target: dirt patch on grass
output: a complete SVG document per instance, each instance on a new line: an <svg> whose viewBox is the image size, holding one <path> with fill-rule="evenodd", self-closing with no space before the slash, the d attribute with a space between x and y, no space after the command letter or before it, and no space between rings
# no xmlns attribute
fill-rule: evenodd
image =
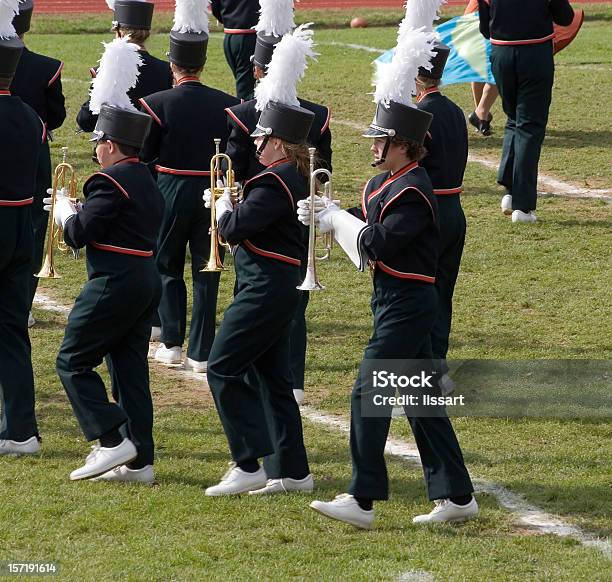
<svg viewBox="0 0 612 582"><path fill-rule="evenodd" d="M154 363L150 360L151 381L150 385L156 411L171 408L175 409L204 410L209 410L214 407L214 401L208 385L204 378L194 378L194 374L187 372L181 368L173 368Z"/></svg>

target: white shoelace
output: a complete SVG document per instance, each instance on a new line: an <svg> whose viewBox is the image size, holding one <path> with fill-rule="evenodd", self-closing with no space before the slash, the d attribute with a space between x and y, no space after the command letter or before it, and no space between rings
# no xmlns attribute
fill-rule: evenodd
<svg viewBox="0 0 612 582"><path fill-rule="evenodd" d="M91 446L92 451L89 454L86 459L86 465L92 464L95 461L98 454L101 446L100 444L96 444L96 445Z"/></svg>

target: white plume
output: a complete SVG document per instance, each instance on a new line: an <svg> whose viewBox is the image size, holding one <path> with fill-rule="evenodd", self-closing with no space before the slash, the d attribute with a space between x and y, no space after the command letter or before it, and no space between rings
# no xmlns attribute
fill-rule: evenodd
<svg viewBox="0 0 612 582"><path fill-rule="evenodd" d="M294 15L294 4L293 0L260 0L260 15L259 20L255 28L257 32L261 32L267 35L283 36L291 31L295 28Z"/></svg>
<svg viewBox="0 0 612 582"><path fill-rule="evenodd" d="M314 31L309 28L312 23L299 26L293 33L285 34L276 46L265 77L255 88L256 109L261 112L270 101L275 101L288 105L299 106L297 95L297 84L303 77L308 66L307 59L316 60L317 53L313 52L314 44Z"/></svg>
<svg viewBox="0 0 612 582"><path fill-rule="evenodd" d="M0 38L7 39L12 38L17 36L15 29L12 23L13 19L19 12L19 6L20 0L0 0Z"/></svg>
<svg viewBox="0 0 612 582"><path fill-rule="evenodd" d="M93 84L90 95L90 109L92 113L98 114L102 105L105 104L132 111L136 110L126 93L136 85L140 73L139 68L143 62L138 50L138 46L130 42L128 38L118 38L109 43L102 43L106 49L100 60L100 65L96 76L93 80Z"/></svg>
<svg viewBox="0 0 612 582"><path fill-rule="evenodd" d="M433 30L433 23L439 19L438 13L442 5L446 3L446 0L407 0L406 5L406 15L404 21L408 27L415 29L423 27L428 31Z"/></svg>
<svg viewBox="0 0 612 582"><path fill-rule="evenodd" d="M210 0L176 0L175 6L174 24L171 30L181 33L209 33L209 21L208 12Z"/></svg>

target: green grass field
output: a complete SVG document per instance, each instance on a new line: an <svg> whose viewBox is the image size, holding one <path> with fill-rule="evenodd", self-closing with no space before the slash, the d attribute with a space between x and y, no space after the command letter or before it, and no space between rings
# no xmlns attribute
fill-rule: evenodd
<svg viewBox="0 0 612 582"><path fill-rule="evenodd" d="M461 581L525 580L612 581L612 561L572 539L543 534L522 526L489 495L480 494L481 518L463 525L417 528L410 517L427 509L420 467L389 459L392 499L377 506L377 529L367 533L325 520L306 507L312 498L329 498L345 490L351 474L347 435L306 422L306 441L317 486L315 495L265 499L207 499L202 491L224 472L228 455L226 442L206 387L162 367L152 366L152 388L156 400L157 488L68 482L68 473L80 464L88 450L53 367L66 320L63 315L35 309L37 324L31 332L43 447L41 458L0 459L0 560L59 561L61 580L395 580L408 571L427 572L436 580ZM468 239L456 295L451 358L543 359L547 358L610 359L612 354L611 206L603 201L547 197L540 201L538 225L519 229L501 215L494 171L469 163L463 200L468 222ZM459 418L454 423L472 476L494 481L595 536L612 537L612 428L609 421ZM586 7L587 19L578 40L558 56L553 104L540 170L579 187L612 187L610 101L612 63L605 36L612 14L612 6ZM373 113L370 83L374 53L337 44L355 44L387 50L394 42L398 12L374 11L370 20L384 26L360 30L345 29L346 13L301 15L326 20L316 36L320 58L309 70L300 92L306 98L328 104L333 110L335 187L344 205L354 203L365 180L372 174L368 145L349 124L368 125ZM369 276L358 273L337 249L332 262L322 265L320 275L328 290L312 298L308 313L310 340L306 381L308 405L347 418L350 389L371 329ZM101 41L110 39L105 19L95 16L68 21L51 18L37 22L37 32L26 39L32 49L64 59L63 82L69 110L67 122L56 134L52 149L53 163L59 162L59 147L68 145L81 182L93 171L87 137L75 134L75 115L89 88L88 68L99 60ZM70 307L86 277L84 263L61 258L57 265L64 279L41 282L40 291ZM233 80L223 57L221 34L212 34L204 82L232 92ZM496 103L493 138L470 135L471 152L496 160L500 151L503 113ZM446 92L467 112L473 110L468 86L451 86ZM231 299L232 273L223 277L218 320ZM159 33L150 42L151 53L161 57L167 49L167 36ZM393 421L392 435L411 440L407 422ZM68 34L76 28L89 33Z"/></svg>

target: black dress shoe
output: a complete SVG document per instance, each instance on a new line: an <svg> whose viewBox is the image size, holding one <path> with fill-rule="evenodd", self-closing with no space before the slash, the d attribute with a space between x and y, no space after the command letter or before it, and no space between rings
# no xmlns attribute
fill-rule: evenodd
<svg viewBox="0 0 612 582"><path fill-rule="evenodd" d="M471 125L476 128L476 130L484 136L488 136L492 133L490 124L492 119L492 114L489 114L489 119L487 120L480 119L474 110L469 116L468 120Z"/></svg>

